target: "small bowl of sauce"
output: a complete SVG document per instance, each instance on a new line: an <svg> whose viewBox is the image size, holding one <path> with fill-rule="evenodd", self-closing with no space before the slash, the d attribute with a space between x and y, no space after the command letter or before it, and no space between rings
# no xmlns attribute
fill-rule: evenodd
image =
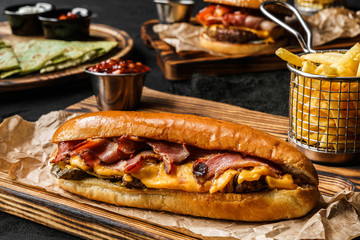
<svg viewBox="0 0 360 240"><path fill-rule="evenodd" d="M55 8L55 6L49 3L40 2L38 3L33 3L17 5L10 6L4 9L4 12L7 16L9 24L14 35L27 36L31 36L42 35L43 33L41 22L39 21L38 16L43 13L52 12Z"/></svg>
<svg viewBox="0 0 360 240"><path fill-rule="evenodd" d="M88 38L89 34L90 20L92 13L91 11L85 8L74 8L72 9L60 9L42 14L40 14L39 19L41 21L44 34L45 38L49 39L72 40L82 40Z"/></svg>
<svg viewBox="0 0 360 240"><path fill-rule="evenodd" d="M108 59L96 65L86 68L85 72L89 74L99 110L134 110L139 106L146 74L151 70L148 66L144 65L140 62L135 62L131 60L113 59Z"/></svg>

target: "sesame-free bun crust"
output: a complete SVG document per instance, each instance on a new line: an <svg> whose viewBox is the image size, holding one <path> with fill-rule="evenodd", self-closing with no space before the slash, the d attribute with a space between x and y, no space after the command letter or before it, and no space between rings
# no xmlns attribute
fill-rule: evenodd
<svg viewBox="0 0 360 240"><path fill-rule="evenodd" d="M303 216L309 212L317 202L319 197L319 192L315 186L303 189L299 187L294 190L276 190L244 194L220 193L208 194L210 193L196 193L162 189L129 189L103 179L92 178L81 180L68 180L58 179L59 186L68 191L89 199L105 202L121 206L141 208L170 212L180 214L212 218L245 221L271 221L275 220L297 218Z"/></svg>
<svg viewBox="0 0 360 240"><path fill-rule="evenodd" d="M79 140L102 137L118 137L124 135L129 135L172 142L183 143L205 149L211 149L240 152L244 154L264 158L278 165L284 172L292 174L294 178L301 179L301 183L295 190L282 190L276 189L265 191L244 194L226 193L200 193L161 189L129 189L107 180L95 178L89 178L81 180L69 180L59 179L59 186L66 190L90 199L123 206L143 208L189 215L221 219L248 221L268 221L301 217L311 210L319 199L318 182L316 171L308 158L292 145L271 135L245 125L209 118L183 114L159 113L115 111L106 111L86 114L71 119L58 128L53 137L53 142L57 143L62 141Z"/></svg>

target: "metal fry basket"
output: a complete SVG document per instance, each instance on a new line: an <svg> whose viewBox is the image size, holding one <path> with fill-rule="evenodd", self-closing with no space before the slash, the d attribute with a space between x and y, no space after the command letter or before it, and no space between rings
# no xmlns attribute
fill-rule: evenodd
<svg viewBox="0 0 360 240"><path fill-rule="evenodd" d="M323 76L306 73L289 64L288 68L291 72L289 100L289 129L288 133L289 141L297 145L310 159L314 161L334 163L340 163L349 161L360 156L360 78L340 77L331 78Z"/></svg>
<svg viewBox="0 0 360 240"><path fill-rule="evenodd" d="M328 163L345 163L360 157L360 77L330 77L319 75L311 74L304 72L298 67L288 64L287 66L291 73L289 99L289 123L288 140L307 155L312 161ZM292 6L286 3L279 1L266 1L260 6L261 11L268 17L294 35L298 40L300 45L304 52L301 54L320 52L316 51L311 48L312 40L312 34L306 23L299 12ZM298 32L277 18L266 10L265 6L270 4L282 5L291 10L295 15L304 29L306 34L306 42ZM328 50L323 52L342 52L346 50Z"/></svg>

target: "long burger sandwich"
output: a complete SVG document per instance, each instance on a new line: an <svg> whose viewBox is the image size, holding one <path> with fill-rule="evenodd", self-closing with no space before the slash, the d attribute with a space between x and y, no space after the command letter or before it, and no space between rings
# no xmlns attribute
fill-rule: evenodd
<svg viewBox="0 0 360 240"><path fill-rule="evenodd" d="M205 48L218 52L226 54L240 54L244 55L274 53L275 50L286 42L285 38L281 38L283 31L281 27L266 18L260 11L260 4L266 0L203 0L212 3L200 11L196 16L196 20L205 27L200 35L200 45Z"/></svg>
<svg viewBox="0 0 360 240"><path fill-rule="evenodd" d="M52 165L51 171L57 178L61 188L90 199L123 206L150 209L188 215L220 219L248 221L268 221L301 217L309 212L317 202L319 197L317 173L312 164L302 153L290 144L271 135L247 126L219 120L191 115L159 113L107 111L85 114L65 122L55 133L52 140L58 147L54 152L50 161Z"/></svg>

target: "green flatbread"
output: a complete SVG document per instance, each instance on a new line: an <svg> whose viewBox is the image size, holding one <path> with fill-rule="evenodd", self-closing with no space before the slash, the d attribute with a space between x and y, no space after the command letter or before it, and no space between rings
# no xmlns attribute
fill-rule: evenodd
<svg viewBox="0 0 360 240"><path fill-rule="evenodd" d="M1 79L6 78L10 76L14 75L21 72L21 70L22 69L18 68L17 69L6 71L0 73L0 77Z"/></svg>
<svg viewBox="0 0 360 240"><path fill-rule="evenodd" d="M66 68L76 66L85 62L90 61L107 53L117 46L119 43L112 41L98 41L90 42L72 41L50 40L34 40L12 43L13 55L12 58L8 50L4 51L3 62L0 56L0 78L8 77L14 74L20 74L22 75L37 72L43 73ZM5 65L11 57L14 68L9 68ZM17 68L14 63L17 58ZM4 68L4 72L1 72L1 68ZM0 43L0 50L1 46L1 40ZM17 69L17 71L11 71Z"/></svg>
<svg viewBox="0 0 360 240"><path fill-rule="evenodd" d="M12 46L9 46L6 42L1 39L0 40L0 48L10 47Z"/></svg>
<svg viewBox="0 0 360 240"><path fill-rule="evenodd" d="M16 56L10 46L1 39L0 40L0 78L5 78L17 73L21 70L20 69L19 63Z"/></svg>
<svg viewBox="0 0 360 240"><path fill-rule="evenodd" d="M19 68L19 64L17 59L14 53L11 48L10 48L4 47L6 48L0 48L0 72L12 70Z"/></svg>
<svg viewBox="0 0 360 240"><path fill-rule="evenodd" d="M52 60L50 63L48 62L45 67L40 70L41 73L62 69L78 65L82 63L90 61L107 53L117 46L117 42L109 41L85 42L75 41L71 41L73 42L68 42L68 44L64 50L64 54L61 59L57 58Z"/></svg>
<svg viewBox="0 0 360 240"><path fill-rule="evenodd" d="M64 50L65 48L65 44L55 42L46 40L29 40L31 41L17 43L13 45L14 51L19 61L21 70L20 74L27 74L35 72L39 70L44 66L46 62L52 59L63 55Z"/></svg>

